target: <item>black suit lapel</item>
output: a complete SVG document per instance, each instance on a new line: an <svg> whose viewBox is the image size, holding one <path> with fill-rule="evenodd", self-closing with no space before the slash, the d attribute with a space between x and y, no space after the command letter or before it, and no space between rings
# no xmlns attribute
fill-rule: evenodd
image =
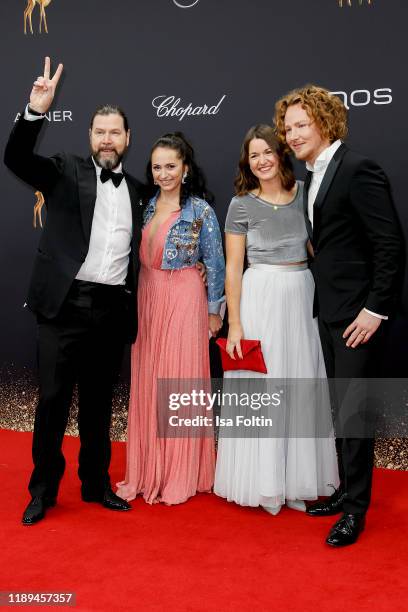
<svg viewBox="0 0 408 612"><path fill-rule="evenodd" d="M129 192L130 199L131 203L132 215L132 246L139 246L141 228L142 222L142 213L141 196L137 188L133 182L126 173L124 173Z"/></svg>
<svg viewBox="0 0 408 612"><path fill-rule="evenodd" d="M141 195L137 186L125 171L125 177L129 192L132 214L132 224L131 251L129 265L129 270L127 280L127 285L135 291L136 289L138 272L140 264L139 255L139 250L141 239L142 217L142 212L143 208L141 204Z"/></svg>
<svg viewBox="0 0 408 612"><path fill-rule="evenodd" d="M96 197L97 193L96 182L96 171L91 157L86 160L78 164L78 183L81 217L82 225L86 243L89 244Z"/></svg>
<svg viewBox="0 0 408 612"><path fill-rule="evenodd" d="M327 193L330 187L338 168L345 153L347 148L343 143L337 150L334 155L327 168L315 200L314 205L314 210L319 209L323 204Z"/></svg>
<svg viewBox="0 0 408 612"><path fill-rule="evenodd" d="M304 184L303 197L303 204L305 221L308 234L310 240L312 241L313 237L313 229L310 220L308 212L308 194L311 181L313 173L308 170L305 180Z"/></svg>

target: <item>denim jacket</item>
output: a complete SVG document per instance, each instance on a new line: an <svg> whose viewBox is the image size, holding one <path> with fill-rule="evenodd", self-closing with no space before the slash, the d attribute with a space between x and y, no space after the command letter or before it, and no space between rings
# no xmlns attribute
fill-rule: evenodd
<svg viewBox="0 0 408 612"><path fill-rule="evenodd" d="M200 259L204 263L207 269L208 297L208 311L212 314L218 314L224 297L225 264L220 230L217 218L214 211L206 201L197 197L190 197L186 202L178 218L168 231L163 251L161 269L176 270L187 267L193 267ZM144 212L144 226L150 221L155 212L158 193L149 202Z"/></svg>

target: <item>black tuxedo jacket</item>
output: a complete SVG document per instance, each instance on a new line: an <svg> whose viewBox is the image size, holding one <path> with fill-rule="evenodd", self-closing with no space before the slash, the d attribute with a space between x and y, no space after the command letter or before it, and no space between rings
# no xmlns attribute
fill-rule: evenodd
<svg viewBox="0 0 408 612"><path fill-rule="evenodd" d="M74 155L62 153L48 158L35 154L34 149L38 135L44 120L28 121L21 117L14 127L6 147L4 160L9 169L21 179L44 194L47 207L47 216L36 256L27 299L28 306L33 312L52 319L57 315L78 272L88 253L92 222L96 198L97 180L96 171L91 157L84 159ZM137 329L136 289L139 266L139 247L141 238L142 208L139 204L141 200L141 183L125 172L125 178L128 186L132 208L133 228L128 274L126 282L129 296L129 340L135 340Z"/></svg>
<svg viewBox="0 0 408 612"><path fill-rule="evenodd" d="M376 163L353 152L342 144L336 152L326 171L315 201L313 215L313 229L308 216L308 189L311 178L310 172L306 179L304 193L304 210L308 231L314 250L314 259L311 265L316 287L314 313L327 322L334 322L354 317L364 307L378 314L389 315L395 307L400 288L403 264L403 240L399 222L394 207L389 182L384 172Z"/></svg>

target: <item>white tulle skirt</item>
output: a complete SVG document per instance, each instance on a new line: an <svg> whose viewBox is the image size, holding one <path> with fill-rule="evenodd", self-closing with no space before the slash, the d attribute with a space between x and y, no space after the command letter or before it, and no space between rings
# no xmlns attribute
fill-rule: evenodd
<svg viewBox="0 0 408 612"><path fill-rule="evenodd" d="M292 422L291 431L298 431L294 437L256 435L253 430L244 437L229 437L230 433L220 426L214 491L217 495L245 506L263 506L274 507L284 504L286 500L314 500L320 495L330 495L339 482L334 438L332 430L326 426L327 435L316 437L302 433L306 411L315 409L303 401L286 415ZM241 320L245 339L260 339L268 375L245 371L230 371L224 373L224 391L238 388L241 378L243 386L249 386L243 379L254 378L278 379L325 379L326 373L316 320L312 317L314 282L310 271L305 264L293 266L277 266L258 264L247 269L243 275L241 299ZM325 420L331 422L328 388L324 404ZM299 427L292 421L297 418L304 421ZM321 421L322 409L321 404L317 418Z"/></svg>

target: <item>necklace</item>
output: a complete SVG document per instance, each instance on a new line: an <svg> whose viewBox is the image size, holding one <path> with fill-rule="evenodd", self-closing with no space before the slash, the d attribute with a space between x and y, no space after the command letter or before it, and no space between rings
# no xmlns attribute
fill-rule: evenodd
<svg viewBox="0 0 408 612"><path fill-rule="evenodd" d="M272 207L274 211L278 210L282 196L283 192L282 189L281 189L278 194L278 196L274 202L275 203L269 202L268 200L264 200L273 206ZM259 198L261 197L262 189L260 189L258 194L257 197Z"/></svg>

